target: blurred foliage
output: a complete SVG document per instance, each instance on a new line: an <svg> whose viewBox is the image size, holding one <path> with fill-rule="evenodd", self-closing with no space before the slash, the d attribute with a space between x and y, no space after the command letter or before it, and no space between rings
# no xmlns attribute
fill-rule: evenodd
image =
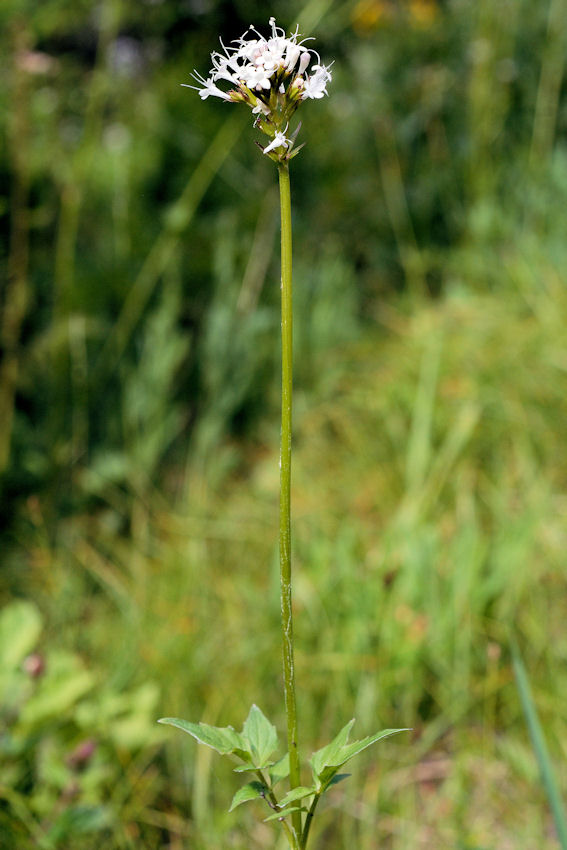
<svg viewBox="0 0 567 850"><path fill-rule="evenodd" d="M234 278L243 280L238 314L246 326L277 322L277 267L272 255L276 228L272 168L258 156L245 113L200 99L180 86L194 66L205 68L219 32L238 34L260 11L255 4L145 2L136 7L114 0L73 5L51 0L32 12L16 1L3 5L2 57L5 144L0 185L5 190L0 225L11 241L4 258L2 401L5 408L0 437L2 492L13 506L15 495L42 491L53 513L73 511L103 493L103 482L139 493L141 478L149 485L172 456L178 462L202 417L210 440L252 421L253 410L263 410L275 365L270 332L253 344L243 329L246 355L235 376L214 336L221 283L235 294ZM445 254L468 238L476 223L541 165L567 121L560 91L563 31L553 23L558 9L528 2L439 4L429 0L400 4L371 0L336 5L312 1L305 8L274 5L273 12L316 28L319 50L336 61L332 98L314 105L303 123L308 149L295 165L294 184L298 286L310 285L302 269L314 269L321 282L309 297L329 302L333 297L325 263L330 248L353 281L348 321L354 328L372 309L373 299L405 287L418 296L443 290ZM149 351L154 333L160 333L160 363ZM327 344L310 328L309 350ZM300 362L314 374L305 345ZM322 331L332 341L332 327Z"/></svg>
<svg viewBox="0 0 567 850"><path fill-rule="evenodd" d="M134 690L122 690L118 683L104 683L101 673L87 669L78 656L60 648L43 649L42 620L36 606L27 601L14 601L0 613L0 682L2 730L0 741L1 762L0 779L0 821L2 825L1 848L64 848L78 840L85 847L96 847L111 834L119 835L128 829L128 809L135 784L141 786L135 791L153 795L159 792L161 781L147 769L153 743L161 739L155 727L154 717L159 699L159 689L149 682Z"/></svg>
<svg viewBox="0 0 567 850"><path fill-rule="evenodd" d="M301 134L309 144L293 164L297 453L295 493L299 666L305 737L315 746L357 712L362 733L376 723L416 727L414 747L388 743L381 765L367 763L322 820L319 847L375 847L377 805L383 847L552 848L555 844L513 684L507 631L516 632L553 757L565 756L564 673L565 382L567 149L566 0L348 0L275 3L157 0L84 2L5 0L0 9L0 231L0 489L2 534L0 658L2 683L1 846L89 847L271 847L274 833L222 814L233 789L230 775L188 749L156 750L149 717L165 713L235 724L253 698L272 716L280 710L277 586L273 570L277 486L278 326L278 206L273 165L258 154L248 113L181 88L194 67L205 72L220 32L227 40L274 14L279 22L315 36L324 62L334 60L331 97L306 107ZM97 745L80 770L73 755L90 741ZM27 658L46 666L35 678Z"/></svg>

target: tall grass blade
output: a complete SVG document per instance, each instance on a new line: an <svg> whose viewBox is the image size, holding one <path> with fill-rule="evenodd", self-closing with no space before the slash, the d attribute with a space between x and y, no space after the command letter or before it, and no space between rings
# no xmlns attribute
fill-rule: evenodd
<svg viewBox="0 0 567 850"><path fill-rule="evenodd" d="M529 683L528 677L517 646L513 644L512 649L513 666L519 694L542 779L556 828L561 850L567 850L567 823L564 807L559 788L542 729Z"/></svg>

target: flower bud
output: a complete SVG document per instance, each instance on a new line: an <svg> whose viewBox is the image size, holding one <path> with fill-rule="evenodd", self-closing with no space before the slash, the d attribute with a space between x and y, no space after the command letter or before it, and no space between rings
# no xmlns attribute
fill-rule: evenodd
<svg viewBox="0 0 567 850"><path fill-rule="evenodd" d="M307 51L303 51L299 64L298 73L300 76L304 73L308 66L311 59L310 53Z"/></svg>
<svg viewBox="0 0 567 850"><path fill-rule="evenodd" d="M296 64L300 56L301 50L299 46L295 44L290 43L287 49L286 56L286 60L285 67L288 72L292 71Z"/></svg>

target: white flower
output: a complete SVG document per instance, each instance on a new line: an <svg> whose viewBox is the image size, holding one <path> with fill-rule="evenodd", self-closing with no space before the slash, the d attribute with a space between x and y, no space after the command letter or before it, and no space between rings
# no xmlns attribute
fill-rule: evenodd
<svg viewBox="0 0 567 850"><path fill-rule="evenodd" d="M250 65L242 71L242 79L250 90L270 89L271 85L268 72L262 67L255 67Z"/></svg>
<svg viewBox="0 0 567 850"><path fill-rule="evenodd" d="M277 131L273 140L267 147L263 149L263 153L266 154L272 150L278 147L282 147L286 150L291 142L285 136L285 132Z"/></svg>
<svg viewBox="0 0 567 850"><path fill-rule="evenodd" d="M223 79L236 87L253 92L269 91L277 83L277 93L284 96L287 92L302 85L297 78L302 78L314 56L319 63L313 67L315 73L306 79L301 98L318 98L326 94L326 84L331 78L329 70L321 65L319 57L315 51L304 46L305 39L299 40L299 34L297 30L288 36L276 24L273 16L269 22L272 34L268 39L263 36L251 25L245 33L230 46L225 46L221 38L221 45L224 52L215 51L211 54L212 68L206 80L195 72L193 76L199 86L189 86L197 89L203 99L211 95L229 100L233 99L214 84ZM246 101L246 97L238 99Z"/></svg>
<svg viewBox="0 0 567 850"><path fill-rule="evenodd" d="M321 65L315 65L313 68L314 73L306 78L303 86L302 99L312 98L313 99L319 99L327 94L326 85L331 79L331 74L329 69Z"/></svg>
<svg viewBox="0 0 567 850"><path fill-rule="evenodd" d="M217 87L214 83L214 80L212 76L206 80L196 72L194 72L193 77L201 86L193 86L186 84L181 84L182 86L191 88L197 90L202 100L204 100L210 95L219 97L227 101L231 100L230 96Z"/></svg>
<svg viewBox="0 0 567 850"><path fill-rule="evenodd" d="M211 55L212 67L206 79L195 71L192 76L197 84L186 86L197 90L203 100L212 95L227 101L246 103L255 115L255 125L271 140L264 150L267 154L279 148L278 158L282 159L291 157L297 131L288 139L285 134L291 118L303 100L321 98L327 94L327 84L331 79L330 66L323 66L317 51L305 46L306 38L301 38L297 29L288 35L275 22L273 16L269 21L271 32L267 39L251 25L242 36L226 46L220 38L222 51L214 51ZM231 87L225 91L217 85L222 80Z"/></svg>
<svg viewBox="0 0 567 850"><path fill-rule="evenodd" d="M237 62L233 59L224 56L217 52L211 53L211 59L213 64L213 68L211 72L211 76L215 81L219 79L224 79L236 85L239 83L238 68Z"/></svg>

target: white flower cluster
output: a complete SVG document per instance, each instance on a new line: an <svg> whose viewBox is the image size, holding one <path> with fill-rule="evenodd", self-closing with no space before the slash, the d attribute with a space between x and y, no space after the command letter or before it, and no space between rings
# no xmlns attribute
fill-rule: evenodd
<svg viewBox="0 0 567 850"><path fill-rule="evenodd" d="M286 137L289 121L301 101L307 99L319 99L327 94L327 84L331 79L330 66L323 66L317 52L304 46L305 39L298 41L298 30L287 37L283 29L277 27L273 16L269 21L272 36L266 40L252 25L232 46L227 47L221 42L224 53L216 51L210 54L213 66L207 80L195 71L192 76L198 84L186 86L197 90L203 100L210 96L215 96L227 101L247 103L257 117L255 123L272 141L263 151L277 160L290 158L296 134ZM225 91L216 85L221 80L231 83L235 88Z"/></svg>

